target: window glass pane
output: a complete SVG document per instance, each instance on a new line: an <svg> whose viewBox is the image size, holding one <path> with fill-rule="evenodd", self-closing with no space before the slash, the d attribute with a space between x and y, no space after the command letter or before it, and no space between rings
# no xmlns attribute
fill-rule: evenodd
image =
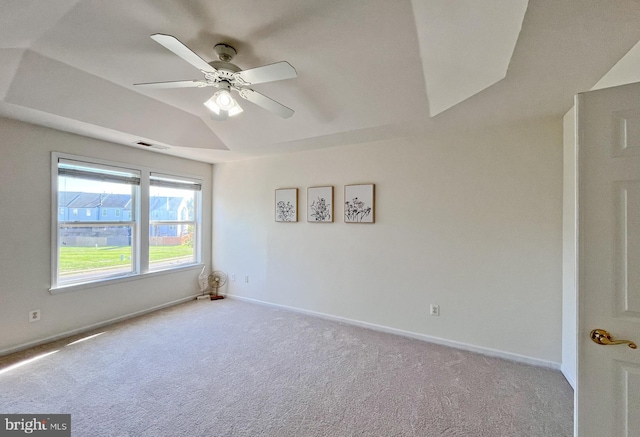
<svg viewBox="0 0 640 437"><path fill-rule="evenodd" d="M132 245L135 230L134 209L137 185L131 183L129 175L103 168L87 170L78 165L71 169L59 163L58 182L58 237L57 284L64 285L132 274L136 272L135 251ZM120 212L119 217L111 213L112 209ZM107 178L100 178L101 173L105 174ZM124 222L119 225L112 222Z"/></svg>
<svg viewBox="0 0 640 437"><path fill-rule="evenodd" d="M129 274L134 271L134 264L132 248L132 240L133 230L132 226L81 226L69 227L61 226L59 230L59 283L78 282L86 282L94 279Z"/></svg>
<svg viewBox="0 0 640 437"><path fill-rule="evenodd" d="M73 222L86 221L133 221L133 194L135 186L124 183L97 181L65 176L58 176L58 206L60 211L67 210L71 211L70 215L60 214L60 222L69 221ZM118 216L107 212L112 209L120 212ZM85 214L78 214L78 211L84 209Z"/></svg>
<svg viewBox="0 0 640 437"><path fill-rule="evenodd" d="M184 221L193 221L195 216L195 197L196 191L188 190L158 187L152 186L150 189L150 207L151 217L157 220L164 221L171 221L175 220Z"/></svg>
<svg viewBox="0 0 640 437"><path fill-rule="evenodd" d="M150 214L152 218L149 228L149 270L156 270L166 269L183 264L196 263L195 237L196 225L195 221L196 213L196 200L197 192L187 189L170 188L162 186L150 186Z"/></svg>
<svg viewBox="0 0 640 437"><path fill-rule="evenodd" d="M194 234L188 234L184 236L170 237L150 237L149 258L149 270L161 270L170 268L185 264L191 264L196 262L193 240L190 236ZM152 225L150 228L150 233L154 233L154 228L158 225Z"/></svg>

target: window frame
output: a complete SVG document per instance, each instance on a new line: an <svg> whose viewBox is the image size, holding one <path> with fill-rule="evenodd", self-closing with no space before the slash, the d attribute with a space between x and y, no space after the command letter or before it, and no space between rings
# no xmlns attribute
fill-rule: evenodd
<svg viewBox="0 0 640 437"><path fill-rule="evenodd" d="M136 280L154 275L166 274L182 270L202 268L202 253L201 249L202 235L202 192L198 191L194 194L195 206L194 220L196 224L194 232L194 261L168 268L149 270L149 231L151 219L149 210L150 180L152 174L160 174L164 176L192 182L197 184L201 187L203 182L201 178L186 174L177 173L136 164L111 161L86 156L82 156L59 152L51 152L51 190L52 194L51 211L51 274L50 293L54 294L111 284L119 282ZM140 173L140 183L136 189L135 201L127 221L99 221L101 214L97 217L97 221L70 222L71 215L64 217L59 214L59 204L58 169L60 160L69 161L76 161L80 164L84 163L95 168L106 167L106 170L120 168ZM131 273L115 276L94 278L84 281L59 283L59 253L60 241L59 232L61 227L79 225L89 226L96 223L107 225L118 225L127 226L133 222L131 247L133 264ZM122 219L127 218L123 213Z"/></svg>

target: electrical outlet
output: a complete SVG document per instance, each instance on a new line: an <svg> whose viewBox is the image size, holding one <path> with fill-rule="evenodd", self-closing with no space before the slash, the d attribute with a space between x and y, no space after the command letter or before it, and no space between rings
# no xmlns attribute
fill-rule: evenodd
<svg viewBox="0 0 640 437"><path fill-rule="evenodd" d="M248 283L249 281L249 277L247 274L244 278L245 283Z"/></svg>
<svg viewBox="0 0 640 437"><path fill-rule="evenodd" d="M440 315L440 311L439 306L440 305L432 304L430 306L430 315L433 316L438 316Z"/></svg>
<svg viewBox="0 0 640 437"><path fill-rule="evenodd" d="M231 275L231 281L234 282L236 281L236 274L234 273L232 274Z"/></svg>
<svg viewBox="0 0 640 437"><path fill-rule="evenodd" d="M31 310L29 313L29 322L36 322L40 320L41 316L41 310L39 309L35 309L37 310Z"/></svg>

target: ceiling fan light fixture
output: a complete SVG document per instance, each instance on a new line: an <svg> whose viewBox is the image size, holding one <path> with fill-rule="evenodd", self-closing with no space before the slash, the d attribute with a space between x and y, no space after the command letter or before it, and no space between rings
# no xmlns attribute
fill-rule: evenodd
<svg viewBox="0 0 640 437"><path fill-rule="evenodd" d="M228 110L228 115L230 116L234 116L239 114L243 112L243 109L239 106L235 100L234 101L234 106Z"/></svg>
<svg viewBox="0 0 640 437"><path fill-rule="evenodd" d="M215 100L215 96L213 97L212 97L204 103L205 106L214 113L218 115L222 112L221 108L216 104Z"/></svg>
<svg viewBox="0 0 640 437"><path fill-rule="evenodd" d="M218 91L214 94L215 102L220 109L225 110L229 110L234 106L235 102L231 95L229 91L224 89Z"/></svg>
<svg viewBox="0 0 640 437"><path fill-rule="evenodd" d="M231 96L228 90L221 90L217 92L208 100L203 104L216 115L236 116L244 111ZM224 97L220 97L221 93Z"/></svg>

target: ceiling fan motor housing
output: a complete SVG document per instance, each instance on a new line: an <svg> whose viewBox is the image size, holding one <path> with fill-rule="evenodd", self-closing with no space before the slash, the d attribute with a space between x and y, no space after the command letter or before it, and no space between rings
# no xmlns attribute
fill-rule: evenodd
<svg viewBox="0 0 640 437"><path fill-rule="evenodd" d="M239 67L234 64L228 62L220 61L212 61L208 63L209 65L217 70L222 71L227 71L233 73L237 72L242 71Z"/></svg>

